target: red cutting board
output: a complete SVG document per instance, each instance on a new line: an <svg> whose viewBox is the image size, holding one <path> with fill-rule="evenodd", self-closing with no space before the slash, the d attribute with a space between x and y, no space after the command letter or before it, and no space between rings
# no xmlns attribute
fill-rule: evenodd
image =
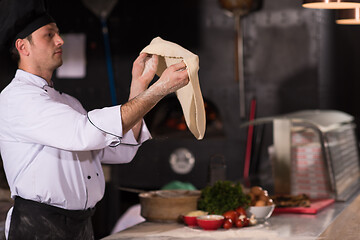
<svg viewBox="0 0 360 240"><path fill-rule="evenodd" d="M292 213L311 214L315 214L319 212L319 211L332 204L336 200L332 199L324 199L320 200L312 200L310 206L311 207L289 207L279 208L275 208L274 213Z"/></svg>

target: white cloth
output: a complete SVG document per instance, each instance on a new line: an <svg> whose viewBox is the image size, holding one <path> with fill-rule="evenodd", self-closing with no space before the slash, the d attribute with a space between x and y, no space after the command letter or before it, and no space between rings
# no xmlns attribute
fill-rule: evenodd
<svg viewBox="0 0 360 240"><path fill-rule="evenodd" d="M111 234L115 234L115 233L119 232L136 225L140 223L145 221L145 217L144 219L141 215L141 205L139 204L135 204L127 209L125 213L119 218L111 232Z"/></svg>
<svg viewBox="0 0 360 240"><path fill-rule="evenodd" d="M132 130L123 135L120 110L120 106L94 110L87 113L78 100L66 94L58 92L48 85L44 79L21 70L17 70L15 77L12 81L0 94L0 149L7 178L10 188L12 197L19 196L23 198L49 204L58 207L73 210L79 210L93 207L103 196L105 188L105 182L101 163L125 163L130 162L143 142L151 138L150 134L144 122L142 126L139 142L134 138Z"/></svg>

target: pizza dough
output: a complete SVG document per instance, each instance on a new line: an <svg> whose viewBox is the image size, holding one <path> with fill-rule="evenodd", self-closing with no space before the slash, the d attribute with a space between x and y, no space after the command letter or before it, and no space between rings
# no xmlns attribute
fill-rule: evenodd
<svg viewBox="0 0 360 240"><path fill-rule="evenodd" d="M154 54L159 55L159 61L156 74L160 76L167 67L182 61L186 64L190 82L182 88L176 91L177 97L181 105L187 126L195 137L199 140L204 137L206 126L206 118L203 100L198 78L199 62L198 56L176 44L157 37L152 40L150 44L141 51L143 53Z"/></svg>

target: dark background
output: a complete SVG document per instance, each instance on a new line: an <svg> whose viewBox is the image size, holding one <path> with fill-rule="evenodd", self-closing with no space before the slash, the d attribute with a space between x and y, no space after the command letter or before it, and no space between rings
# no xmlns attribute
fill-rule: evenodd
<svg viewBox="0 0 360 240"><path fill-rule="evenodd" d="M177 102L173 95L164 99L149 113L145 119L153 135L154 139L144 144L133 161L128 164L111 167L112 179L107 184L106 195L99 205L94 221L97 238L107 235L120 215L130 206L138 202L137 195L117 190L118 185L148 190L160 188L173 179L191 183L199 189L207 185L209 163L212 156L220 155L225 159L228 179L238 181L242 179L247 133L247 129L239 126L249 119L240 117L239 90L234 75L234 19L225 14L216 0L185 0L174 2L163 0L156 1L119 1L108 18L108 22L117 97L118 103L124 103L128 99L132 64L142 49L155 37L159 36L166 40L175 42L197 54L200 59L199 79L203 96L208 107L207 112L213 112L216 116L215 120L208 119L208 126L205 138L198 142L189 132L163 128L153 120L165 112L182 115ZM302 9L300 1L276 0L264 0L258 10L242 18L244 46L244 58L247 117L249 113L250 99L257 99L256 117L267 117L307 109L331 109L343 111L354 116L358 126L360 119L359 79L360 31L359 26L341 26L335 24L335 11ZM111 106L111 101L106 69L104 48L99 19L78 0L65 0L61 1L49 1L50 12L56 20L62 33L86 33L87 76L82 79L58 79L54 76L55 88L79 98L87 110ZM271 165L267 153L268 146L272 144L272 124L255 127L251 172L253 183L265 186L271 191L272 185ZM169 156L174 150L185 147L194 154L196 160L195 165L190 173L183 175L174 173L169 164ZM3 51L0 60L0 89L10 82L14 74L16 67L9 59Z"/></svg>

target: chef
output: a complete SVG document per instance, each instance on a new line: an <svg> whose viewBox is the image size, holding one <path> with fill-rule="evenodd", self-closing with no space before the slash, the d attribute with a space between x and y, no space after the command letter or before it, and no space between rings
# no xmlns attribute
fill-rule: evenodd
<svg viewBox="0 0 360 240"><path fill-rule="evenodd" d="M87 112L77 99L55 90L51 79L55 69L62 65L62 46L64 42L59 34L59 30L54 20L46 11L43 0L0 0L0 44L11 49L11 53L18 63L18 68L13 79L0 94L0 149L6 175L15 205L9 210L6 222L6 235L8 239L94 239L91 220L97 202L103 197L105 183L101 163L113 164L126 163L132 160L141 144L152 137L143 120L143 116L166 95L188 84L188 75L183 62L168 67L157 81L149 86L154 76L159 58L155 55L140 54L133 64L129 101L122 105L98 109Z"/></svg>

